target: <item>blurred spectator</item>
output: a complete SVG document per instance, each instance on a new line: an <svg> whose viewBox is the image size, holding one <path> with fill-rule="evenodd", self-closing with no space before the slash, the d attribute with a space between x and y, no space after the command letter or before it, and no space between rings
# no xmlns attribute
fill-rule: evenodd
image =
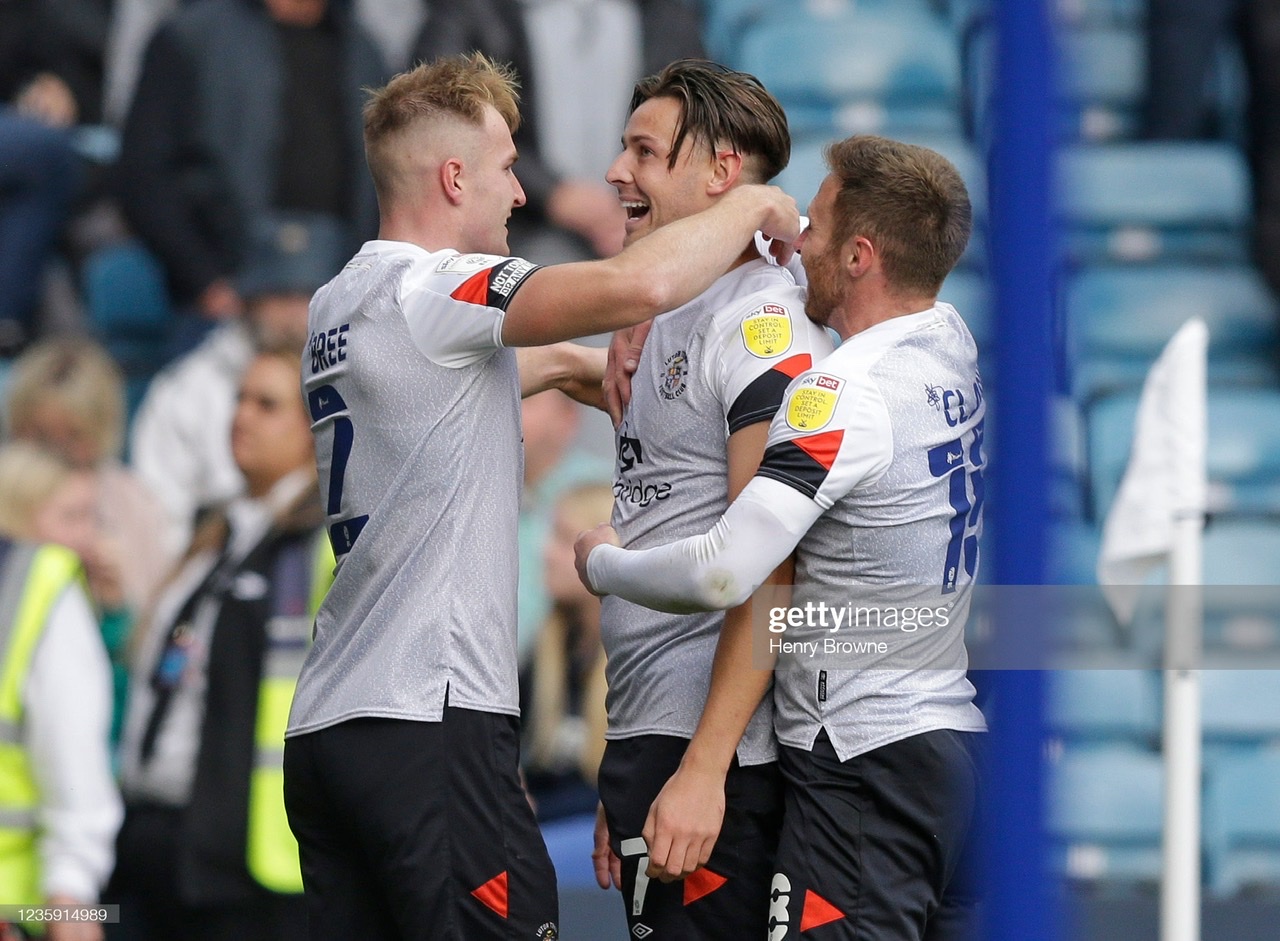
<svg viewBox="0 0 1280 941"><path fill-rule="evenodd" d="M552 608L536 637L532 658L521 681L524 768L527 787L541 822L573 815L594 815L598 800L595 785L606 729L604 655L600 639L600 600L584 587L575 572L573 544L578 534L610 519L613 496L609 483L579 485L563 492L555 504L552 528L545 546L542 573Z"/></svg>
<svg viewBox="0 0 1280 941"><path fill-rule="evenodd" d="M66 127L76 124L96 124L102 120L103 64L113 0L7 0L0 4L0 99L16 104L19 109L51 126Z"/></svg>
<svg viewBox="0 0 1280 941"><path fill-rule="evenodd" d="M91 56L82 55L70 31L47 0L8 0L0 3L0 355L13 355L38 332L37 320L44 281L43 272L70 217L82 181L81 166L73 148L70 128L82 119L96 120L97 103L92 84Z"/></svg>
<svg viewBox="0 0 1280 941"><path fill-rule="evenodd" d="M329 227L308 227L293 223L276 225L272 238L259 242L238 279L238 291L246 298L247 316L215 328L194 351L171 364L153 379L134 419L130 450L132 464L160 500L168 516L167 529L180 546L189 539L199 509L226 502L241 491L243 484L228 444L238 379L257 348L293 347L300 357L305 342L308 305L311 295L345 264L344 247Z"/></svg>
<svg viewBox="0 0 1280 941"><path fill-rule="evenodd" d="M132 226L162 262L177 306L200 315L184 323L175 342L175 352L199 337L207 323L241 316L245 302L234 278L259 245L274 238L282 223L331 233L325 237L341 245L344 259L376 231L376 199L363 161L362 120L363 88L381 84L386 74L376 47L343 4L317 0L195 0L166 19L149 42L125 127L118 171L121 203Z"/></svg>
<svg viewBox="0 0 1280 941"><path fill-rule="evenodd" d="M411 60L416 39L426 14L423 0L354 0L355 15L378 44L384 60L391 72L399 72L414 64Z"/></svg>
<svg viewBox="0 0 1280 941"><path fill-rule="evenodd" d="M127 687L126 653L133 620L125 598L121 574L122 561L118 545L102 527L98 510L99 501L98 480L92 470L75 468L53 452L31 442L21 441L0 446L0 516L5 532L19 539L59 544L75 552L83 566L100 633L112 666L112 710L110 733L112 743L118 738Z"/></svg>
<svg viewBox="0 0 1280 941"><path fill-rule="evenodd" d="M532 650L539 628L548 615L551 605L542 579L544 549L550 537L552 510L559 495L570 486L581 482L608 479L611 472L609 461L581 451L573 445L581 425L583 407L558 390L549 390L522 400L522 419L524 462L523 486L518 527L519 559L518 605L518 639L520 659L524 661Z"/></svg>
<svg viewBox="0 0 1280 941"><path fill-rule="evenodd" d="M681 0L428 0L426 17L413 57L427 61L446 54L479 50L495 60L512 63L521 81L522 123L514 137L520 156L517 172L529 203L513 214L509 224L511 251L544 264L617 254L622 246L625 217L614 191L603 179L619 149L621 135L635 81L678 58L703 55L698 16Z"/></svg>
<svg viewBox="0 0 1280 941"><path fill-rule="evenodd" d="M317 490L310 424L300 393L300 359L291 348L255 356L244 373L231 431L231 451L246 482L246 492L198 528L186 556L161 593L139 647L121 753L121 774L127 809L118 844L118 864L108 895L128 918L129 937L154 941L286 941L307 936L297 850L284 813L281 764L287 715L297 674L309 641L313 614L332 576L333 564Z"/></svg>
<svg viewBox="0 0 1280 941"><path fill-rule="evenodd" d="M1280 3L1275 0L1149 0L1147 15L1147 104L1144 120L1144 136L1154 139L1225 138L1233 130L1223 121L1228 111L1222 69L1225 49L1236 47L1242 55L1246 82L1245 146L1251 167L1255 215L1254 257L1274 292L1280 297L1280 72L1275 65L1280 57Z"/></svg>
<svg viewBox="0 0 1280 941"><path fill-rule="evenodd" d="M176 556L179 543L166 538L165 515L157 499L139 477L120 462L126 424L124 383L119 368L100 346L87 338L64 336L45 340L32 347L14 363L8 386L6 410L8 432L14 438L33 441L57 453L73 467L93 472L98 499L97 510L105 553L117 559L125 606L137 612L149 601L160 578Z"/></svg>
<svg viewBox="0 0 1280 941"><path fill-rule="evenodd" d="M108 735L111 708L110 673L94 614L81 587L81 568L73 552L63 547L24 542L6 508L0 510L0 656L0 672L6 679L0 690L0 885L7 905L92 904L113 863L112 843L120 822L120 801L111 776ZM48 925L49 941L95 941L102 938L101 925L80 923ZM8 499L15 487L5 484L0 491Z"/></svg>

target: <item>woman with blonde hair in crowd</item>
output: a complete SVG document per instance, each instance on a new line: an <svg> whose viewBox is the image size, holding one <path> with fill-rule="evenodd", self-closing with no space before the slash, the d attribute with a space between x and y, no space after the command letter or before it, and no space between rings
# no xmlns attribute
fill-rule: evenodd
<svg viewBox="0 0 1280 941"><path fill-rule="evenodd" d="M0 532L13 539L61 544L75 552L83 565L89 594L113 671L113 710L111 726L112 741L118 736L127 686L126 649L132 622L125 596L119 555L114 543L103 534L98 508L101 501L95 472L70 465L62 456L29 441L12 441L0 447Z"/></svg>
<svg viewBox="0 0 1280 941"><path fill-rule="evenodd" d="M81 587L80 569L70 551L92 558L96 533L92 473L73 469L58 457L28 442L0 446L0 594L9 602L0 604L0 671L6 679L0 691L0 732L7 724L17 733L0 744L0 901L28 904L87 904L95 901L112 865L114 840L121 817L121 802L113 781L108 739L112 708L109 662L99 633L97 617ZM48 941L101 941L100 925L49 925ZM112 593L110 569L100 567L91 578L106 595ZM3 922L8 913L0 913L0 938L13 936ZM22 579L21 595L15 595L15 579Z"/></svg>
<svg viewBox="0 0 1280 941"><path fill-rule="evenodd" d="M98 497L97 507L103 535L99 553L114 553L127 607L136 613L144 608L156 586L173 561L179 547L166 544L163 538L168 529L160 506L137 476L120 462L127 418L124 379L118 366L102 347L86 337L60 336L35 344L15 361L9 379L5 413L9 437L34 442L60 455L71 467L94 472Z"/></svg>
<svg viewBox="0 0 1280 941"><path fill-rule="evenodd" d="M594 815L598 798L595 790L596 776L603 751L606 722L604 660L600 639L600 600L583 587L575 572L573 546L577 534L610 519L613 496L608 483L589 483L566 490L556 501L551 531L543 553L545 591L553 607L536 636L532 655L521 682L524 734L524 769L527 787L541 823L574 815Z"/></svg>

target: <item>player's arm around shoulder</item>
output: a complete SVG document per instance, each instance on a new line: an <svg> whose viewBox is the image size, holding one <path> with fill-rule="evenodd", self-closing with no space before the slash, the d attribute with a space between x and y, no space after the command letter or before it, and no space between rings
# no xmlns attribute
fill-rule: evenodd
<svg viewBox="0 0 1280 941"><path fill-rule="evenodd" d="M799 234L799 216L793 199L775 186L747 185L736 188L710 208L670 224L633 243L613 258L545 267L531 274L510 302L502 329L502 343L507 346L536 346L578 337L611 332L640 322L684 304L702 292L732 265L758 229L773 238L792 243Z"/></svg>

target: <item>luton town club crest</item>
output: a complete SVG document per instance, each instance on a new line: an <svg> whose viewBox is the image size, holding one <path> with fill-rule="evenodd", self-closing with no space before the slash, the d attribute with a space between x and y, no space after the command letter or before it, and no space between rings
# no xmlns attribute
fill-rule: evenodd
<svg viewBox="0 0 1280 941"><path fill-rule="evenodd" d="M682 350L673 354L665 360L664 367L659 377L660 381L659 390L662 396L668 400L674 400L682 395L686 387L686 379L689 369L689 362L686 352Z"/></svg>

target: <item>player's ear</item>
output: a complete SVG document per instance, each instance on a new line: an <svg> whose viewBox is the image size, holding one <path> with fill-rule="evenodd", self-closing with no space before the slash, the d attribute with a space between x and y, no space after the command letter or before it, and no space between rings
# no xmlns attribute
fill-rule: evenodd
<svg viewBox="0 0 1280 941"><path fill-rule="evenodd" d="M716 150L712 156L711 175L708 184L708 194L714 196L721 195L740 181L743 170L743 160L741 155L731 149L721 148Z"/></svg>
<svg viewBox="0 0 1280 941"><path fill-rule="evenodd" d="M444 161L439 167L440 180L444 194L451 203L456 204L461 201L463 193L463 182L464 168L461 160L455 157Z"/></svg>
<svg viewBox="0 0 1280 941"><path fill-rule="evenodd" d="M864 236L851 236L842 247L841 256L845 269L850 277L860 277L870 271L879 255L873 243Z"/></svg>

